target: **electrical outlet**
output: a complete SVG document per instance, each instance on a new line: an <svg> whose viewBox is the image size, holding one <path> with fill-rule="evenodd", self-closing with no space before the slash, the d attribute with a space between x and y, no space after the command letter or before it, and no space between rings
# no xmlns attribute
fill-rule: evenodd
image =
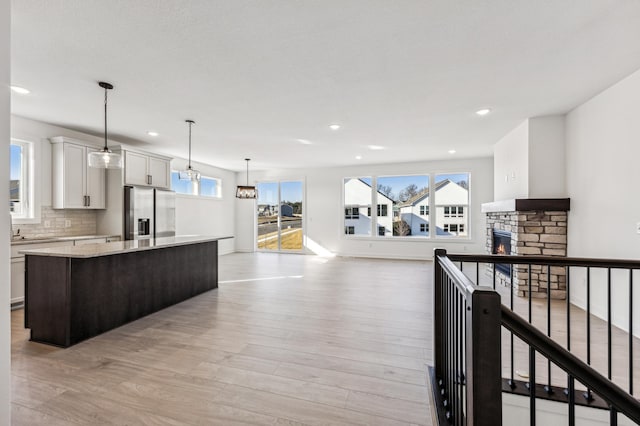
<svg viewBox="0 0 640 426"><path fill-rule="evenodd" d="M44 223L44 228L50 228L51 226L51 221L49 220L45 220Z"/></svg>
<svg viewBox="0 0 640 426"><path fill-rule="evenodd" d="M71 227L71 221L70 219L66 219L64 225L65 223L65 228L67 228Z"/></svg>

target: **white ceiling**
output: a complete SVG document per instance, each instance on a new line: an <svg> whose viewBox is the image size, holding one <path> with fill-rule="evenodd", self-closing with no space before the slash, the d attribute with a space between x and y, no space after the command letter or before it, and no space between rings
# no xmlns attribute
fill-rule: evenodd
<svg viewBox="0 0 640 426"><path fill-rule="evenodd" d="M193 160L233 170L244 170L244 157L252 157L252 169L314 167L452 158L446 151L456 149L456 157L491 156L493 144L526 117L566 112L640 67L640 0L108 0L21 0L12 2L12 84L31 89L31 95L11 97L14 114L100 135L103 131L103 91L96 82L103 79L116 85L109 98L109 128L112 138L144 149L181 157L187 156L187 118L197 121L193 129ZM474 112L486 106L494 111L484 118ZM381 145L387 149L373 152L366 145ZM338 131L328 129L330 122L344 126ZM149 129L161 133L156 139L145 134ZM312 141L304 146L297 139Z"/></svg>

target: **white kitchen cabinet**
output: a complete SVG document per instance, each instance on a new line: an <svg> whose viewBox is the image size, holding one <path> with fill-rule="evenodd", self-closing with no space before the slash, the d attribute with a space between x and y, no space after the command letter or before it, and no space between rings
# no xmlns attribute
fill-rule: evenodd
<svg viewBox="0 0 640 426"><path fill-rule="evenodd" d="M131 151L124 151L124 161L125 165L124 184L143 186L151 186L161 188L170 188L170 160L168 159Z"/></svg>
<svg viewBox="0 0 640 426"><path fill-rule="evenodd" d="M64 137L56 137L51 139L52 145L52 207L58 209L68 208L73 209L104 209L106 188L105 177L105 169L92 168L88 166L87 158L89 153L98 149L90 147Z"/></svg>

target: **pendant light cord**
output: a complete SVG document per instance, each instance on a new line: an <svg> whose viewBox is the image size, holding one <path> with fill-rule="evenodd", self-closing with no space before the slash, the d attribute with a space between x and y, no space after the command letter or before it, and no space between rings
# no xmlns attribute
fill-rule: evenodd
<svg viewBox="0 0 640 426"><path fill-rule="evenodd" d="M249 159L246 159L247 166L246 179L247 184L245 185L249 186L248 184L249 168Z"/></svg>
<svg viewBox="0 0 640 426"><path fill-rule="evenodd" d="M105 91L104 110L104 125L105 129L104 134L104 143L105 141L104 147L104 151L108 151L107 139L108 141L107 134L107 111L108 93L108 89L109 88L105 87Z"/></svg>
<svg viewBox="0 0 640 426"><path fill-rule="evenodd" d="M187 169L192 169L191 162L191 148L192 130L192 126L195 122L192 120L186 120L186 121L189 125L189 154L188 165Z"/></svg>

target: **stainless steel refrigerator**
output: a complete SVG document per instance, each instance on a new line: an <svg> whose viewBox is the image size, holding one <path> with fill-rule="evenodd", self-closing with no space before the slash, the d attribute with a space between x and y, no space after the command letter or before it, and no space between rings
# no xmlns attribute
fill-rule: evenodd
<svg viewBox="0 0 640 426"><path fill-rule="evenodd" d="M124 234L126 240L134 240L167 237L175 236L175 193L171 191L151 188L130 186L125 186L124 215L124 223L125 227Z"/></svg>

